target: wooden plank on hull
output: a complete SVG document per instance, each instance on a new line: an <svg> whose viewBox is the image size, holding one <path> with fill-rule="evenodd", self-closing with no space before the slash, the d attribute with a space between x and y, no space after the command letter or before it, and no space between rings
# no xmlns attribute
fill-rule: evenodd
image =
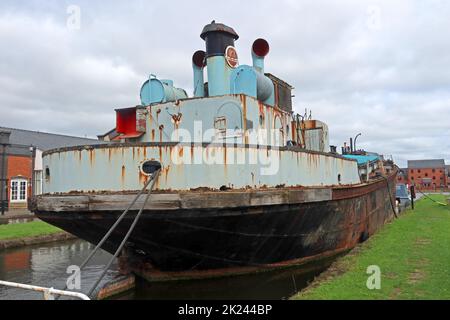
<svg viewBox="0 0 450 320"><path fill-rule="evenodd" d="M184 209L225 208L223 207L233 208L245 206L248 206L250 202L250 193L245 192L239 193L231 193L227 192L219 193L202 193L183 193L181 196L181 207Z"/></svg>
<svg viewBox="0 0 450 320"><path fill-rule="evenodd" d="M303 202L314 202L327 201L332 199L332 191L331 189L323 188L325 189L320 188L317 189L310 189L304 190L304 194L305 198Z"/></svg>
<svg viewBox="0 0 450 320"><path fill-rule="evenodd" d="M89 210L89 197L85 195L72 195L68 196L48 196L44 198L40 198L37 202L37 211L52 211L56 212L69 211L85 211Z"/></svg>
<svg viewBox="0 0 450 320"><path fill-rule="evenodd" d="M234 192L201 192L156 194L152 194L144 209L149 210L163 210L194 209L251 207L301 203L323 201L331 200L331 189L319 189L291 190L281 189L279 190L265 190ZM83 211L121 211L125 210L135 197L135 194L94 194L88 195L48 196L38 198L37 202L39 211L53 211L57 212L62 211L76 212ZM138 198L131 210L139 210L142 206L145 200L145 193Z"/></svg>
<svg viewBox="0 0 450 320"><path fill-rule="evenodd" d="M126 209L136 196L135 194L114 194L112 195L89 195L89 210L94 211L101 211L105 210L116 211L122 211ZM173 194L151 194L144 209L159 210L169 210L180 209L180 195L175 193ZM143 206L146 195L142 194L137 200L131 209L134 210L139 210Z"/></svg>
<svg viewBox="0 0 450 320"><path fill-rule="evenodd" d="M289 203L289 195L287 191L276 190L274 191L259 191L252 193L250 200L250 205L253 206L276 205L281 204L285 204Z"/></svg>
<svg viewBox="0 0 450 320"><path fill-rule="evenodd" d="M155 211L188 209L192 210L199 209L224 208L257 207L276 205L306 203L337 200L358 197L378 189L387 187L387 181L383 178L367 184L362 184L355 186L340 186L335 188L325 187L303 188L289 188L230 191L209 191L201 192L197 191L185 192L156 193L151 195L149 200L145 207L146 210ZM112 194L77 194L55 195L39 195L32 200L34 210L41 211L66 212L111 211L122 211L126 209L136 195L132 193L122 194L110 193ZM135 203L133 210L139 210L145 200L145 193ZM392 186L395 178L395 173L388 177Z"/></svg>
<svg viewBox="0 0 450 320"><path fill-rule="evenodd" d="M288 200L290 204L303 203L305 200L305 194L304 190L289 190L288 193Z"/></svg>

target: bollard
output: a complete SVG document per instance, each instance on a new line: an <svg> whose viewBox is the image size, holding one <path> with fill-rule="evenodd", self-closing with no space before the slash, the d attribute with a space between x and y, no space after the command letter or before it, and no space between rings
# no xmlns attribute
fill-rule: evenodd
<svg viewBox="0 0 450 320"><path fill-rule="evenodd" d="M410 186L411 202L411 207L413 211L414 209L414 200L416 197L414 186Z"/></svg>

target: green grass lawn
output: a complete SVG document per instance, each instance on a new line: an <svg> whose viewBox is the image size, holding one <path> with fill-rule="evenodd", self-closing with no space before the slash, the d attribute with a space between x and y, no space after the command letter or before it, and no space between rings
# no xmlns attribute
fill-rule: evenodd
<svg viewBox="0 0 450 320"><path fill-rule="evenodd" d="M378 233L361 246L356 252L343 257L336 264L338 275L321 279L306 290L296 295L292 299L450 299L450 206L442 206L426 198L417 202L415 210L410 210L401 215L400 218L387 225ZM367 266L378 265L381 272L381 289L368 290L366 283L371 274L366 274ZM445 196L439 195L432 195L432 199L445 203Z"/></svg>
<svg viewBox="0 0 450 320"><path fill-rule="evenodd" d="M58 228L48 224L42 221L34 221L32 222L14 224L0 225L0 240L20 239L21 238L37 236L46 235L62 232L62 230Z"/></svg>

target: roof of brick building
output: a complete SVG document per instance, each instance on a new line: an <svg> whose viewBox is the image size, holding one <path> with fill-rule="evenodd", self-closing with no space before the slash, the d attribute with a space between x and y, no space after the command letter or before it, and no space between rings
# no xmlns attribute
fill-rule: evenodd
<svg viewBox="0 0 450 320"><path fill-rule="evenodd" d="M67 147L81 145L90 145L103 143L101 141L94 139L58 134L27 130L14 128L2 127L0 125L0 131L5 132L10 132L9 141L10 147L8 147L8 154L29 154L30 152L29 148L33 146L42 151L63 147Z"/></svg>
<svg viewBox="0 0 450 320"><path fill-rule="evenodd" d="M426 160L408 160L408 169L428 168L445 168L445 160L443 159L428 159Z"/></svg>

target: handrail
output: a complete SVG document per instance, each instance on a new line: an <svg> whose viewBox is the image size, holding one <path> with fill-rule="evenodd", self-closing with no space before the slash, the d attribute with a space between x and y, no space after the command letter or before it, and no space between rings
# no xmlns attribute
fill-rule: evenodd
<svg viewBox="0 0 450 320"><path fill-rule="evenodd" d="M5 286L18 288L40 292L42 292L45 300L55 300L55 295L61 296L65 296L78 298L82 300L91 300L88 296L82 293L62 290L31 285L24 284L5 281L0 280L0 284Z"/></svg>

